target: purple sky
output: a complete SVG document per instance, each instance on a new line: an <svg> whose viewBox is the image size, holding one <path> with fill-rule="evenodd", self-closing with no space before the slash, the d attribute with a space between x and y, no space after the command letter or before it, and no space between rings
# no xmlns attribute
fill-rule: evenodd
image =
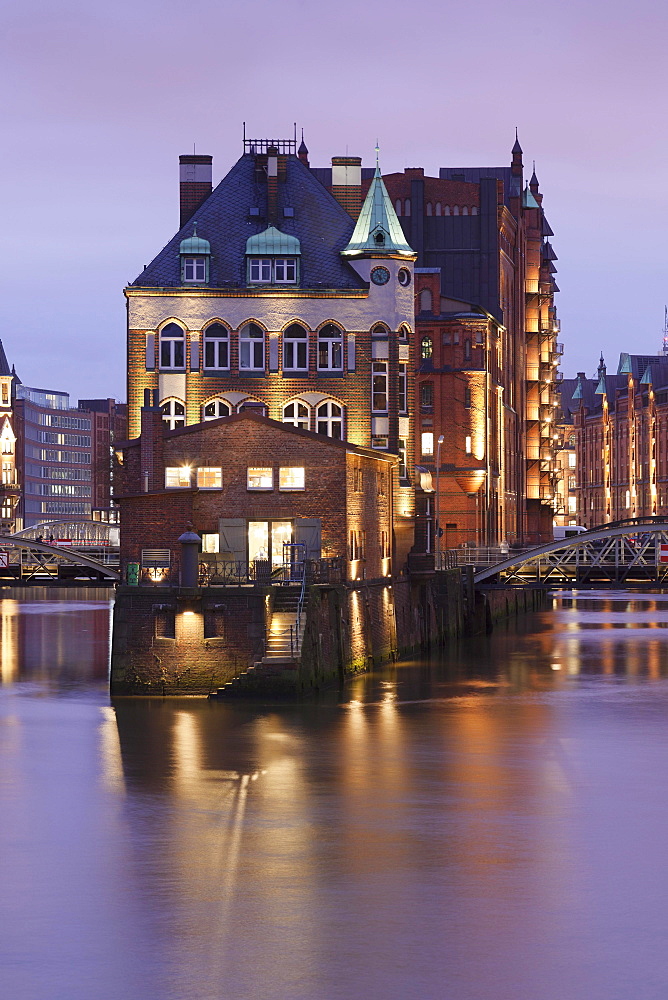
<svg viewBox="0 0 668 1000"><path fill-rule="evenodd" d="M534 157L547 215L555 234L565 374L594 371L601 348L614 371L620 350L654 354L660 347L666 288L666 97L664 48L668 13L665 3L568 0L550 6L525 2L405 2L316 4L302 0L185 3L172 0L119 0L103 5L81 0L26 0L4 10L1 46L4 240L2 341L25 383L70 391L73 397L125 395L125 301L121 291L178 229L178 156L193 149L214 155L214 184L241 154L242 120L254 136L290 137L294 120L304 127L313 165L328 165L331 156L351 152L371 165L377 137L384 172L420 165L433 176L440 166L507 164L517 124L529 174Z"/></svg>

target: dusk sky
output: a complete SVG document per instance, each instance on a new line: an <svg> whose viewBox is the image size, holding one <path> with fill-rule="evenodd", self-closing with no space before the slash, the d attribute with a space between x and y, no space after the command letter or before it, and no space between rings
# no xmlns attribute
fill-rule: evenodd
<svg viewBox="0 0 668 1000"><path fill-rule="evenodd" d="M73 397L110 396L125 400L125 287L178 229L178 155L196 150L214 156L214 185L242 153L242 121L252 137L291 137L294 120L304 129L312 165L327 165L332 155L357 154L370 166L377 138L385 173L419 165L435 176L440 166L507 165L517 125L528 177L534 160L556 249L565 376L583 370L592 375L602 349L610 371L615 371L620 350L652 354L660 350L666 286L666 128L665 42L668 13L664 3L642 0L634 4L564 0L551 6L525 2L405 3L361 4L343 0L328 6L300 0L184 3L173 0L121 0L104 5L78 0L27 0L3 11L3 107L4 321L0 333L8 358L26 384L69 391Z"/></svg>

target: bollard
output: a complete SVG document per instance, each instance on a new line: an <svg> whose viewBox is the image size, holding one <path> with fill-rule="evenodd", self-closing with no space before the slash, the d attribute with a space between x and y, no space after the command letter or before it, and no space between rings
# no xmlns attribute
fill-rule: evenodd
<svg viewBox="0 0 668 1000"><path fill-rule="evenodd" d="M199 564L199 550L201 539L194 531L190 530L193 526L189 525L189 529L180 536L178 541L181 545L181 578L180 582L182 588L195 588L198 586Z"/></svg>

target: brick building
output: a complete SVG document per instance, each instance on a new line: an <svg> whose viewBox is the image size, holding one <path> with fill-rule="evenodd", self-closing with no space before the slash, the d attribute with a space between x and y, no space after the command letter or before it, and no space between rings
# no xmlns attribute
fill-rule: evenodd
<svg viewBox="0 0 668 1000"><path fill-rule="evenodd" d="M602 356L595 377L589 378L583 373L561 383L563 443L572 441L570 467L573 473L577 523L589 528L627 518L643 516L668 517L668 358L664 355L640 355L621 353L616 375L609 375Z"/></svg>
<svg viewBox="0 0 668 1000"><path fill-rule="evenodd" d="M167 426L173 430L250 409L320 435L400 456L394 487L395 517L402 563L413 543L413 319L413 251L406 241L377 167L361 205L361 167L350 157L336 164L335 194L327 191L307 166L307 153L293 141L245 140L244 154L214 191L211 184L211 157L181 157L181 228L126 291L128 302L128 434L136 437L147 390L155 395Z"/></svg>
<svg viewBox="0 0 668 1000"><path fill-rule="evenodd" d="M261 570L269 576L295 556L289 546L302 543L306 548L299 556L319 565L323 562L337 569L337 578L346 581L385 579L392 574L393 502L393 472L398 457L364 448L275 421L248 410L233 415L172 430L165 427L159 407L142 409L142 436L118 446L118 503L122 513L121 568L125 579L129 562L139 564L143 582L174 580L179 560L179 537L190 522L202 539L202 560L212 579L225 579L226 567L248 567L251 579Z"/></svg>

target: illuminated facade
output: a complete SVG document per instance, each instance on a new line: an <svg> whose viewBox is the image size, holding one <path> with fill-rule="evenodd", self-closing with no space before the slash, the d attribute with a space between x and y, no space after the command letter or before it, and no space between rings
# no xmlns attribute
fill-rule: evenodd
<svg viewBox="0 0 668 1000"><path fill-rule="evenodd" d="M293 141L245 140L244 154L214 191L211 187L211 157L181 158L181 229L126 291L128 303L128 412L130 437L140 434L140 410L149 398L161 406L166 426L172 430L248 410L327 437L399 456L394 493L396 532L403 561L413 542L414 492L412 486L413 444L413 251L405 238L377 167L363 205L345 207L317 180ZM341 164L340 189L360 189L361 167Z"/></svg>
<svg viewBox="0 0 668 1000"><path fill-rule="evenodd" d="M564 380L561 387L563 441L574 440L575 448L565 449L575 456L570 460L575 481L577 523L588 528L632 517L655 516L668 517L668 358L664 355L637 355L622 353L616 375L609 375L602 357L595 378L588 378L581 372L576 379Z"/></svg>
<svg viewBox="0 0 668 1000"><path fill-rule="evenodd" d="M416 341L418 345L416 460L436 477L437 441L442 436L439 476L443 489L440 517L443 547L471 542L493 544L503 540L533 542L551 537L558 475L554 421L558 398L555 392L561 347L556 340L559 328L554 305L556 256L548 240L553 234L545 217L536 174L525 184L521 148L516 141L509 167L469 168L441 168L438 177L427 177L421 167L383 177L408 241L416 251Z"/></svg>

